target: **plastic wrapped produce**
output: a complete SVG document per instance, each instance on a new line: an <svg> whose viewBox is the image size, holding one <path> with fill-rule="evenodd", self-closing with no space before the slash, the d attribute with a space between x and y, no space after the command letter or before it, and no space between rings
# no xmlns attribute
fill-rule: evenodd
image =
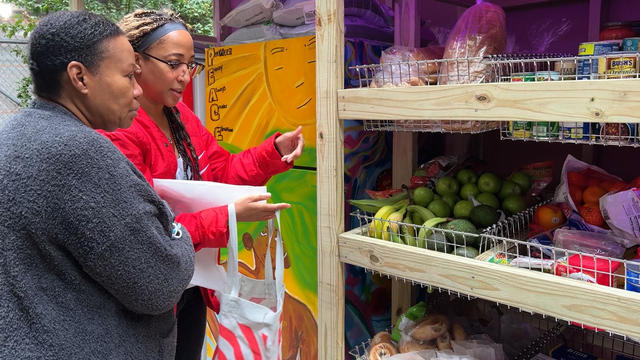
<svg viewBox="0 0 640 360"><path fill-rule="evenodd" d="M442 47L410 48L406 47L394 46L383 51L380 61L381 65L380 70L376 72L374 81L370 85L370 87L403 87L424 85L431 84L437 84L438 78L439 63L430 60L441 59L443 51Z"/></svg>
<svg viewBox="0 0 640 360"><path fill-rule="evenodd" d="M229 12L221 21L222 25L238 28L260 23L266 22L271 20L273 15L273 11L280 7L280 3L273 0L245 0Z"/></svg>
<svg viewBox="0 0 640 360"><path fill-rule="evenodd" d="M223 45L227 46L231 45L273 40L282 39L282 36L277 25L273 24L260 24L243 27L232 33L224 40Z"/></svg>
<svg viewBox="0 0 640 360"><path fill-rule="evenodd" d="M293 27L302 25L315 23L315 0L288 0L283 7L273 12L273 22L279 25L291 26Z"/></svg>
<svg viewBox="0 0 640 360"><path fill-rule="evenodd" d="M444 59L464 59L498 54L504 52L506 45L506 26L505 13L500 7L481 0L477 0L476 4L465 11L456 24L449 37L445 46ZM444 71L445 78L441 79L441 83L453 84L480 83L489 75L487 65L478 59L474 61L460 60L455 62L450 62Z"/></svg>

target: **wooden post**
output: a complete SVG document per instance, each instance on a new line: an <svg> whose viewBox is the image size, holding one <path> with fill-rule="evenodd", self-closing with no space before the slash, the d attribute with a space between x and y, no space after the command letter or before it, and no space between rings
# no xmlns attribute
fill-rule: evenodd
<svg viewBox="0 0 640 360"><path fill-rule="evenodd" d="M415 47L420 47L420 23L421 21L420 0L396 0L394 3L394 41L396 46ZM392 177L392 184L393 188L400 188L403 184L408 183L413 173L413 168L417 160L417 134L409 132L395 132L393 136ZM403 313L411 306L412 298L412 288L411 284L400 280L392 279L391 310L392 323L395 323L397 317Z"/></svg>
<svg viewBox="0 0 640 360"><path fill-rule="evenodd" d="M344 359L345 294L344 273L344 265L340 262L338 250L338 235L344 231L344 168L343 123L338 119L337 92L344 85L344 5L342 0L316 0L316 83L317 183L318 285L318 359L329 360L337 360Z"/></svg>
<svg viewBox="0 0 640 360"><path fill-rule="evenodd" d="M73 11L80 10L85 10L84 0L69 0L69 10Z"/></svg>

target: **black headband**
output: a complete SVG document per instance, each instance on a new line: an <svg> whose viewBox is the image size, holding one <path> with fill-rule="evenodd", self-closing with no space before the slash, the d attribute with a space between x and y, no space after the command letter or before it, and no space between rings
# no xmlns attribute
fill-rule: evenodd
<svg viewBox="0 0 640 360"><path fill-rule="evenodd" d="M180 23L174 22L169 22L157 28L151 32L143 36L139 44L135 50L138 52L142 52L148 48L158 40L162 37L171 32L178 30L183 30L188 31L186 27Z"/></svg>

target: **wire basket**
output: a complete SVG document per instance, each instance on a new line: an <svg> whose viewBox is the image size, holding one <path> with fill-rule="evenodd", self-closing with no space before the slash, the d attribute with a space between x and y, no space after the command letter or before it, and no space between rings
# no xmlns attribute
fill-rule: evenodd
<svg viewBox="0 0 640 360"><path fill-rule="evenodd" d="M435 227L430 227L376 218L363 212L357 211L350 214L358 219L361 235L382 239L413 247L464 256L480 261L485 261L538 272L547 273L551 276L562 276L580 280L603 286L613 287L630 291L640 292L640 262L628 260L556 247L552 244L545 244L527 240L528 227L536 208L545 203L541 203L520 213L502 220L490 227L482 230L477 234Z"/></svg>
<svg viewBox="0 0 640 360"><path fill-rule="evenodd" d="M356 73L360 87L381 88L470 84L486 83L560 81L578 80L626 79L639 78L640 53L636 52L619 53L587 56L565 56L557 54L507 54L477 57L413 61L367 65L358 65L348 68Z"/></svg>
<svg viewBox="0 0 640 360"><path fill-rule="evenodd" d="M631 147L640 147L640 141L638 124L634 123L600 123L578 122L540 122L518 121L511 121L507 122L502 122L500 128L500 139L556 143L567 143L597 145L607 145Z"/></svg>
<svg viewBox="0 0 640 360"><path fill-rule="evenodd" d="M548 354L556 347L560 345L566 344L568 348L574 349L592 355L601 360L620 360L625 359L640 360L640 343L618 335L604 334L581 328L559 323L557 325L543 333L539 338L531 342L521 353L514 357L514 360L530 360L540 353L544 354Z"/></svg>
<svg viewBox="0 0 640 360"><path fill-rule="evenodd" d="M483 133L500 129L500 122L488 121L450 120L364 120L364 129L370 131L416 132L445 133L463 133L474 134Z"/></svg>

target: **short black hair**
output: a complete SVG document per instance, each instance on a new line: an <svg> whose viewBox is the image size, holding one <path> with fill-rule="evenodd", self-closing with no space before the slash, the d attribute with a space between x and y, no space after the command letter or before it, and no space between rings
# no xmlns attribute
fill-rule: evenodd
<svg viewBox="0 0 640 360"><path fill-rule="evenodd" d="M43 17L30 35L29 46L29 66L34 85L34 93L41 97L54 100L60 96L61 84L61 77L70 62L77 61L81 63L91 70L102 60L104 53L103 45L105 41L124 34L117 25L100 15L84 11L60 11Z"/></svg>

